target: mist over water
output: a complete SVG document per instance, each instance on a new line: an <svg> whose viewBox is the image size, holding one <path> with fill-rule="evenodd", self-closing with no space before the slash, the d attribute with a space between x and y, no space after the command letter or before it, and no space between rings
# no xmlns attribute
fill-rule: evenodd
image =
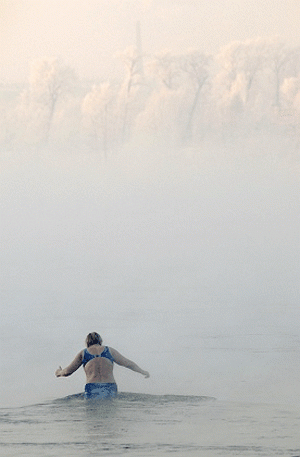
<svg viewBox="0 0 300 457"><path fill-rule="evenodd" d="M53 456L148 455L157 456L172 453L178 457L250 455L300 455L299 439L300 247L299 175L300 115L300 58L298 38L298 1L273 2L176 0L50 1L2 1L0 18L0 198L0 447L6 455ZM66 379L54 377L58 365L66 367L83 348L86 335L93 330L101 333L103 341L151 373L150 379L115 365L115 376L120 394L110 401L88 402L83 395L85 376L82 368Z"/></svg>
<svg viewBox="0 0 300 457"><path fill-rule="evenodd" d="M98 330L106 343L151 372L151 378L146 380L128 370L115 367L119 390L159 394L206 395L224 399L258 401L292 401L299 396L299 325L299 165L284 141L263 137L250 140L245 138L226 144L207 142L196 148L164 149L129 146L110 155L106 160L97 153L47 149L1 152L1 217L2 233L1 268L1 405L26 404L82 391L85 377L80 370L68 379L55 379L54 372L59 364L66 366L83 347L86 333Z"/></svg>

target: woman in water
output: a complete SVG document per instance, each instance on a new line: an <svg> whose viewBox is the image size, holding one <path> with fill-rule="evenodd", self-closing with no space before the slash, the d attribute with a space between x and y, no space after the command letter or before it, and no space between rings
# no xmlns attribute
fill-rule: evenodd
<svg viewBox="0 0 300 457"><path fill-rule="evenodd" d="M58 377L65 377L70 375L76 371L82 364L86 375L85 398L102 398L113 397L117 395L117 386L113 374L113 363L123 366L143 375L147 378L151 375L148 372L143 370L134 362L124 357L116 350L102 345L102 338L98 333L92 332L87 335L86 342L87 349L82 350L77 355L70 365L63 369L59 367L54 374Z"/></svg>

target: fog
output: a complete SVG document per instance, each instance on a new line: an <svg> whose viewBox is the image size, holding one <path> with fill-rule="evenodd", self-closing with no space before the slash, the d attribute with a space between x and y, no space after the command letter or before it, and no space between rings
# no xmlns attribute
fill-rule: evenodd
<svg viewBox="0 0 300 457"><path fill-rule="evenodd" d="M300 53L295 35L298 1L272 2L272 8L261 2L225 2L213 1L206 5L199 1L169 1L51 2L25 1L1 1L2 19L0 110L1 222L1 407L47 400L83 391L84 379L82 369L67 379L55 379L54 372L58 365L66 366L83 347L87 332L98 331L105 342L152 373L147 381L131 371L115 367L119 390L160 394L206 395L229 400L261 402L295 401L299 396L299 181ZM137 20L141 28L142 44L136 41Z"/></svg>
<svg viewBox="0 0 300 457"><path fill-rule="evenodd" d="M253 155L253 142L243 141L243 150L207 143L200 149L190 148L174 150L126 149L104 161L97 153L40 150L36 153L26 151L2 153L2 242L1 257L2 289L1 348L2 356L1 379L2 402L8 405L47 399L82 391L85 376L79 372L66 380L56 379L53 374L58 364L67 365L84 345L84 338L89 331L100 331L106 344L113 346L151 372L149 381L117 367L116 375L120 390L160 393L190 394L272 401L284 395L285 385L290 399L300 391L295 381L299 338L299 197L299 166L275 141L271 153L265 149L268 145L260 138ZM272 385L265 386L272 374Z"/></svg>
<svg viewBox="0 0 300 457"><path fill-rule="evenodd" d="M106 78L121 71L120 67L112 56L135 43L135 23L141 21L143 47L145 54L152 54L161 50L171 49L177 53L189 48L200 48L201 52L215 53L222 47L235 40L244 40L259 36L278 36L284 41L293 45L299 45L299 4L297 0L273 0L272 3L255 0L251 2L244 0L230 0L226 2L215 0L208 2L196 0L67 0L63 2L56 0L1 0L0 31L0 57L3 64L0 69L0 82L26 81L29 62L33 59L48 56L59 56L70 66L75 69L80 78L91 79Z"/></svg>

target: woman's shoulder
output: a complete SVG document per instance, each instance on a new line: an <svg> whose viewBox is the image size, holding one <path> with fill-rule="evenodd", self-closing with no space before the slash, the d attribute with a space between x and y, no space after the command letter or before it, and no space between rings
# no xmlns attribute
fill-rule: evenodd
<svg viewBox="0 0 300 457"><path fill-rule="evenodd" d="M114 360L114 361L118 362L122 360L123 359L125 359L117 350L111 347L108 347L109 351L111 354Z"/></svg>

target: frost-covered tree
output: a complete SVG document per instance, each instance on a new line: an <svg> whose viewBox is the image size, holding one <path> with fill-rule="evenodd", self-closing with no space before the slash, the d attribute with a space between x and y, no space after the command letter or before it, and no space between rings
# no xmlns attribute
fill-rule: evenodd
<svg viewBox="0 0 300 457"><path fill-rule="evenodd" d="M292 107L295 109L300 111L300 73L298 77L296 77L286 78L283 82L282 86L281 87L281 92L285 100L285 105L288 107Z"/></svg>
<svg viewBox="0 0 300 457"><path fill-rule="evenodd" d="M140 62L141 57L136 47L132 46L127 48L119 55L124 65L125 71L125 76L119 92L119 114L122 119L121 138L123 144L130 136L130 131L133 120L139 110L139 97L141 94L141 88L144 83Z"/></svg>
<svg viewBox="0 0 300 457"><path fill-rule="evenodd" d="M222 123L241 122L255 120L262 115L261 109L264 102L265 92L268 92L268 85L265 76L267 65L269 39L256 38L242 42L238 41L231 43L223 48L217 55L215 59L218 69L212 83L212 94L219 117Z"/></svg>
<svg viewBox="0 0 300 457"><path fill-rule="evenodd" d="M165 51L154 56L148 56L142 71L141 56L136 47L129 47L119 54L124 66L124 75L119 82L98 84L87 91L85 86L77 86L77 93L71 90L75 80L74 72L57 58L38 59L32 62L28 84L26 90L18 89L10 106L0 107L0 141L14 143L18 138L30 143L58 139L76 142L80 133L82 139L105 153L110 149L132 139L152 141L167 144L178 145L191 138L195 141L203 137L203 132L220 132L222 136L240 131L245 128L251 133L251 128L261 129L284 124L299 125L300 97L299 81L300 69L300 48L287 46L276 39L258 38L230 43L214 56L208 56L197 50L176 54Z"/></svg>
<svg viewBox="0 0 300 457"><path fill-rule="evenodd" d="M116 89L108 81L98 86L95 85L89 93L84 98L82 104L83 126L84 131L86 132L94 138L94 144L106 153L109 147L112 143L115 132L116 122Z"/></svg>
<svg viewBox="0 0 300 457"><path fill-rule="evenodd" d="M185 89L170 90L169 88L162 86L152 92L148 99L143 111L138 116L136 122L136 129L138 133L152 143L162 145L168 145L177 146L181 144L184 136L187 119L187 113L189 109L188 102Z"/></svg>
<svg viewBox="0 0 300 457"><path fill-rule="evenodd" d="M296 77L299 73L300 69L300 49L286 46L283 42L281 42L276 39L271 42L268 49L268 54L267 58L269 63L270 69L273 75L274 79L274 106L279 109L281 108L281 91L280 89L283 83L286 78Z"/></svg>
<svg viewBox="0 0 300 457"><path fill-rule="evenodd" d="M31 64L29 82L29 88L22 93L20 99L20 103L18 107L18 113L25 125L27 133L35 134L38 140L48 141L54 116L58 105L70 90L75 80L75 75L73 70L64 64L57 58L45 58L34 60Z"/></svg>
<svg viewBox="0 0 300 457"><path fill-rule="evenodd" d="M149 65L150 72L156 80L159 83L170 90L177 89L180 84L180 76L182 75L181 62L181 57L177 55L173 55L170 51L164 51L164 52L157 54Z"/></svg>
<svg viewBox="0 0 300 457"><path fill-rule="evenodd" d="M300 72L298 77L293 77L285 78L280 88L280 93L281 105L280 110L277 114L275 120L277 128L278 124L288 136L296 141L295 145L299 150L300 138Z"/></svg>
<svg viewBox="0 0 300 457"><path fill-rule="evenodd" d="M180 63L180 67L183 72L187 75L188 81L192 87L192 94L191 106L187 115L187 123L184 135L184 139L186 140L190 138L192 133L192 125L196 110L198 104L201 91L203 87L209 76L209 71L208 67L211 60L211 56L203 54L198 51L193 51L188 53L181 56Z"/></svg>
<svg viewBox="0 0 300 457"><path fill-rule="evenodd" d="M173 55L170 51L165 51L154 56L149 62L147 66L147 75L151 84L149 83L150 89L147 94L147 99L142 110L139 114L136 121L136 131L144 135L150 140L156 142L166 144L176 144L181 143L187 123L187 116L190 97L187 97L187 90L191 90L191 85L187 88L187 78L181 66L182 62L182 56L178 55Z"/></svg>

